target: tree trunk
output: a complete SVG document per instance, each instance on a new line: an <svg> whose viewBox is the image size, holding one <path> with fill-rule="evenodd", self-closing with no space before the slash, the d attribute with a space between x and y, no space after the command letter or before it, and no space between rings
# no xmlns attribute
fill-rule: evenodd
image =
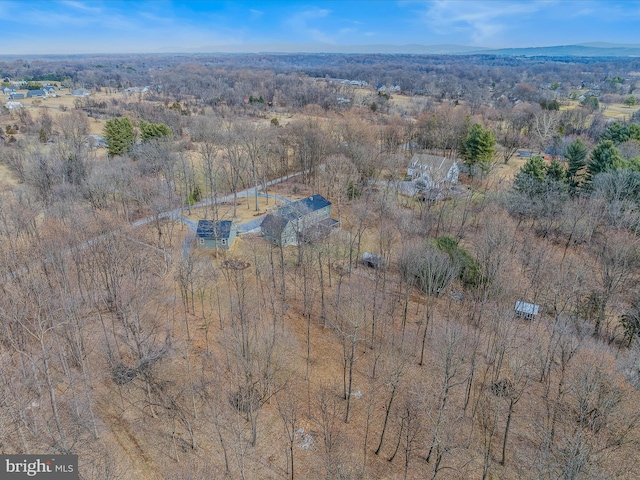
<svg viewBox="0 0 640 480"><path fill-rule="evenodd" d="M388 420L393 401L396 394L397 384L394 383L389 402L387 405L383 427L380 439L379 444L375 452L376 455L378 455L381 449L388 422Z"/></svg>
<svg viewBox="0 0 640 480"><path fill-rule="evenodd" d="M345 423L349 423L350 418L351 396L352 389L353 371L353 367L355 359L355 350L357 339L357 333L358 327L356 324L354 331L351 341L351 350L349 360L349 378L347 394L347 403L345 419Z"/></svg>
<svg viewBox="0 0 640 480"><path fill-rule="evenodd" d="M512 397L510 400L505 430L502 448L502 455L500 463L501 465L505 465L506 453L506 448L509 430L512 417L513 409L515 403Z"/></svg>

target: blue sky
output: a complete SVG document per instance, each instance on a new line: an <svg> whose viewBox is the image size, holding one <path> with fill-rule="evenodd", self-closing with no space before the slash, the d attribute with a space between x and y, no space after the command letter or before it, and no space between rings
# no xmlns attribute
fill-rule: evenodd
<svg viewBox="0 0 640 480"><path fill-rule="evenodd" d="M417 44L427 45L448 44L490 47L494 48L559 45L589 42L640 43L640 0L352 0L296 1L292 0L252 1L90 0L0 0L0 54L180 52L197 51L216 51L216 47L242 45L251 51L257 45L290 44L298 45L323 44L330 50L332 46L384 44L394 45Z"/></svg>

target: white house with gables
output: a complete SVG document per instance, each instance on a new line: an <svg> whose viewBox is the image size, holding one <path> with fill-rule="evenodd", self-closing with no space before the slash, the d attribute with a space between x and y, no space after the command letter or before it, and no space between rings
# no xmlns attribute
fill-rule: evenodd
<svg viewBox="0 0 640 480"><path fill-rule="evenodd" d="M443 188L449 185L458 183L459 167L455 159L427 154L415 154L412 158L410 167L408 168L407 173L414 181L424 184L424 189L434 189Z"/></svg>

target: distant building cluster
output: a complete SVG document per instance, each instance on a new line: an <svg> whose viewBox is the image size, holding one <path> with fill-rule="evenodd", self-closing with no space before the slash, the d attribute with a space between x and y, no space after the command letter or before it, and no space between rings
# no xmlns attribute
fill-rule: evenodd
<svg viewBox="0 0 640 480"><path fill-rule="evenodd" d="M22 92L18 92L18 89L22 89L26 88L27 82L11 82L11 86L4 86L0 90L4 96L8 96L11 100L15 100L29 98L40 98L57 97L56 88L52 85L45 85L39 89L34 89L26 90L26 94Z"/></svg>
<svg viewBox="0 0 640 480"><path fill-rule="evenodd" d="M333 79L335 78L327 78L325 79L320 79L328 82L335 83L339 83L352 86L360 87L364 87L368 86L368 82L361 80L337 79L339 78Z"/></svg>

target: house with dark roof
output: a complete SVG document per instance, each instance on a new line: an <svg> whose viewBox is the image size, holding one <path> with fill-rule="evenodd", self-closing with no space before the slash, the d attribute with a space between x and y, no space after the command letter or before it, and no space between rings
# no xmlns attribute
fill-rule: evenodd
<svg viewBox="0 0 640 480"><path fill-rule="evenodd" d="M198 220L196 235L198 248L207 249L222 249L226 250L230 249L234 242L237 235L237 226L230 220L217 221L207 220Z"/></svg>
<svg viewBox="0 0 640 480"><path fill-rule="evenodd" d="M330 218L331 208L331 203L321 195L316 194L285 205L265 217L261 225L262 234L265 239L278 246L296 245L301 241L310 242L331 231L331 228L337 226L338 222Z"/></svg>
<svg viewBox="0 0 640 480"><path fill-rule="evenodd" d="M27 94L27 98L46 98L47 94L43 89L38 89L36 90L28 90Z"/></svg>
<svg viewBox="0 0 640 480"><path fill-rule="evenodd" d="M15 100L24 99L25 97L26 96L22 93L13 92L9 96L11 100Z"/></svg>

